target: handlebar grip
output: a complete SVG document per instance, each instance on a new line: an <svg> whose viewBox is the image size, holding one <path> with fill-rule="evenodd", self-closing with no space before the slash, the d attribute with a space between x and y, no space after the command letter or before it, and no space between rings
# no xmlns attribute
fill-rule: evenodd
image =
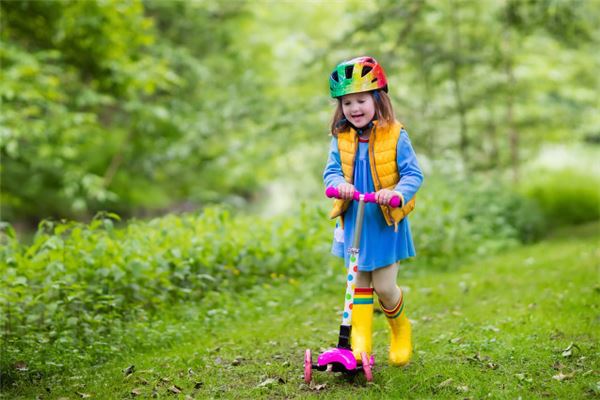
<svg viewBox="0 0 600 400"><path fill-rule="evenodd" d="M327 197L332 198L339 198L340 194L338 189L332 186L327 188L325 193ZM377 203L374 192L372 193L364 193L364 199L365 203ZM400 196L396 196L391 199L389 206L395 209L401 205L401 200ZM355 191L353 196L354 200L359 200L360 196L360 192Z"/></svg>
<svg viewBox="0 0 600 400"><path fill-rule="evenodd" d="M339 198L339 193L338 189L332 186L331 186L327 188L325 193L328 198Z"/></svg>
<svg viewBox="0 0 600 400"><path fill-rule="evenodd" d="M396 208L400 206L401 204L401 199L399 195L398 196L394 196L390 201L389 206L393 208Z"/></svg>
<svg viewBox="0 0 600 400"><path fill-rule="evenodd" d="M328 187L326 190L326 196L330 198L335 198L339 199L340 198L340 194L338 189L334 187ZM355 190L353 197L354 200L358 201L361 193Z"/></svg>
<svg viewBox="0 0 600 400"><path fill-rule="evenodd" d="M400 196L394 196L390 201L389 206L393 208L398 208L401 204L401 200ZM377 203L374 191L373 193L366 193L364 196L364 201L367 203Z"/></svg>

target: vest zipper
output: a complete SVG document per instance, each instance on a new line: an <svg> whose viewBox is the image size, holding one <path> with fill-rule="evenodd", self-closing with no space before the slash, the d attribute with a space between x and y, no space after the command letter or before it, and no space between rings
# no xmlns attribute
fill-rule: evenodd
<svg viewBox="0 0 600 400"><path fill-rule="evenodd" d="M354 143L354 147L352 163L352 167L351 171L352 175L351 181L352 180L351 184L354 185L354 173L356 157L356 154L358 150L358 141L359 137L355 130Z"/></svg>
<svg viewBox="0 0 600 400"><path fill-rule="evenodd" d="M383 189L382 188L381 184L376 168L376 161L374 155L374 148L376 136L376 126L374 126L372 131L371 136L373 140L372 143L372 147L370 142L369 145L369 149L371 154L370 154L373 164L375 170L373 174L377 183L376 191ZM389 220L393 223L395 222L392 217L388 207L386 206L380 206L382 210Z"/></svg>

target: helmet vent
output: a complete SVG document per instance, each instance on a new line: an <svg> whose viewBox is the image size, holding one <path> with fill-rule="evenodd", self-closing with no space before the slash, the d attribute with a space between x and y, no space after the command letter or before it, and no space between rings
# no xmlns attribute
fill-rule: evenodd
<svg viewBox="0 0 600 400"><path fill-rule="evenodd" d="M354 70L354 65L350 65L345 67L345 73L346 79L348 79L352 78L353 68Z"/></svg>
<svg viewBox="0 0 600 400"><path fill-rule="evenodd" d="M363 68L361 73L361 77L363 77L369 73L372 69L372 67L370 66L366 66L364 67Z"/></svg>
<svg viewBox="0 0 600 400"><path fill-rule="evenodd" d="M378 80L377 76L376 78L372 79L371 82L372 83L376 82Z"/></svg>
<svg viewBox="0 0 600 400"><path fill-rule="evenodd" d="M331 76L332 80L337 81L335 82L339 82L338 72L336 71L334 71Z"/></svg>

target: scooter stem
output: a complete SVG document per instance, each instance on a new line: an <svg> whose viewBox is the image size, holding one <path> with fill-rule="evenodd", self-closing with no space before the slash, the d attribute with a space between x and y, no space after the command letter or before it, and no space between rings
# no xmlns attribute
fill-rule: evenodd
<svg viewBox="0 0 600 400"><path fill-rule="evenodd" d="M360 193L360 197L358 202L357 215L356 219L354 232L352 244L352 249L359 249L361 233L363 223L365 204L364 199L364 195Z"/></svg>

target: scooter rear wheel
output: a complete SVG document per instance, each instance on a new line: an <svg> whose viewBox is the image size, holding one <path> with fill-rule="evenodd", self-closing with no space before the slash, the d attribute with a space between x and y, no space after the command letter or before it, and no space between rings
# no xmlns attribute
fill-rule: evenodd
<svg viewBox="0 0 600 400"><path fill-rule="evenodd" d="M305 351L304 366L304 381L308 384L310 383L312 376L312 356L311 351L312 350L308 349Z"/></svg>
<svg viewBox="0 0 600 400"><path fill-rule="evenodd" d="M371 382L373 378L371 366L370 360L371 361L366 352L362 352L361 355L362 366L366 380L369 382Z"/></svg>

